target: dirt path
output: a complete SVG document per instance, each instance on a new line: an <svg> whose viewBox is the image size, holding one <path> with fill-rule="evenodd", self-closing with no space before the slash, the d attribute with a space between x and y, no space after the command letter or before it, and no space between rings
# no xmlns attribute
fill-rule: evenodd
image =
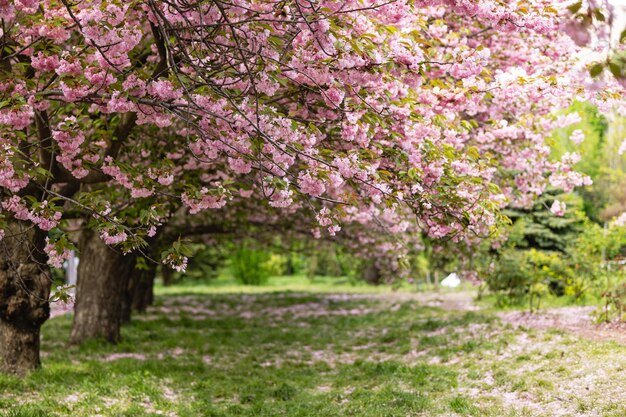
<svg viewBox="0 0 626 417"><path fill-rule="evenodd" d="M571 307L552 308L544 309L536 313L530 313L526 311L517 311L501 312L497 314L504 323L508 323L517 328L522 327L545 330L556 329L570 332L590 340L605 341L615 341L626 345L626 322L604 323L596 323L594 315L597 307L589 306L569 306ZM475 293L469 292L457 292L445 293L404 294L412 296L416 301L420 301L428 305L440 307L445 309L476 310L480 308L473 303Z"/></svg>
<svg viewBox="0 0 626 417"><path fill-rule="evenodd" d="M573 307L551 308L532 314L525 312L516 311L512 312L504 312L497 314L505 323L509 323L516 327L523 327L539 329L557 329L567 331L588 339L602 341L615 341L619 343L626 344L626 323L596 323L593 314L597 307L589 306L575 306Z"/></svg>
<svg viewBox="0 0 626 417"><path fill-rule="evenodd" d="M509 323L517 328L522 327L544 330L555 329L570 332L590 340L605 341L615 341L626 345L626 322L616 323L596 323L594 316L596 307L590 306L572 306L566 307L544 309L536 313L530 313L526 311L517 311L501 312L496 315L505 323ZM474 311L481 309L474 304L475 292L464 291L466 292L443 292L383 294L384 298L402 300L414 300L426 305L446 309Z"/></svg>

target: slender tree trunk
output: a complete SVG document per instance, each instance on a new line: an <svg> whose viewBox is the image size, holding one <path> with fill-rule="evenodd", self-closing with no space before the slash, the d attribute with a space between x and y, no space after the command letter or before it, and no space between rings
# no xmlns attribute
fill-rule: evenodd
<svg viewBox="0 0 626 417"><path fill-rule="evenodd" d="M122 295L121 304L121 324L125 324L130 322L131 318L132 310L132 300L133 296L134 288L136 284L135 271L132 272L134 273L130 273L126 280L126 287Z"/></svg>
<svg viewBox="0 0 626 417"><path fill-rule="evenodd" d="M170 286L172 283L172 279L173 273L172 269L166 266L162 265L161 268L161 272L163 284L165 286Z"/></svg>
<svg viewBox="0 0 626 417"><path fill-rule="evenodd" d="M290 254L288 254L287 259L285 265L285 275L288 276L292 276L294 273L294 267L293 256L290 252Z"/></svg>
<svg viewBox="0 0 626 417"><path fill-rule="evenodd" d="M318 267L318 260L319 258L318 253L314 252L310 254L308 261L307 275L308 279L313 280L315 277L317 273Z"/></svg>
<svg viewBox="0 0 626 417"><path fill-rule="evenodd" d="M147 269L142 270L140 274L135 275L136 279L132 294L132 299L131 303L133 311L141 312L145 312L148 306L152 305L154 300L154 294L153 290L157 269L157 265L151 262L147 262Z"/></svg>
<svg viewBox="0 0 626 417"><path fill-rule="evenodd" d="M78 278L74 320L70 338L70 343L77 344L92 338L101 338L113 343L120 341L120 329L123 317L123 309L129 278L134 268L136 257L132 254L125 255L120 251L104 244L96 233L86 231L80 240L80 250L81 256L78 271Z"/></svg>
<svg viewBox="0 0 626 417"><path fill-rule="evenodd" d="M5 231L5 237L0 243L0 371L21 375L40 366L40 327L50 316L49 300L51 284L50 274L43 249L45 245L45 233L22 222L10 221Z"/></svg>
<svg viewBox="0 0 626 417"><path fill-rule="evenodd" d="M153 300L153 287L156 274L157 265L152 262L146 262L144 269L134 268L129 278L122 311L122 322L125 323L129 322L133 311L141 312L145 312L148 306L152 304Z"/></svg>

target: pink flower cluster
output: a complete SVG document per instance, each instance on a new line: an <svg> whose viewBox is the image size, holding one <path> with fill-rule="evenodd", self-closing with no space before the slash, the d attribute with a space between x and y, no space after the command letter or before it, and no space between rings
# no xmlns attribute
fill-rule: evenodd
<svg viewBox="0 0 626 417"><path fill-rule="evenodd" d="M13 196L1 204L5 210L11 211L16 219L21 220L27 220L38 226L41 230L48 231L57 226L62 217L62 213L48 207L48 202L44 201L39 204L36 209L29 209L24 202L19 196Z"/></svg>
<svg viewBox="0 0 626 417"><path fill-rule="evenodd" d="M46 244L44 250L48 257L48 264L56 268L60 268L63 266L63 262L67 260L71 257L71 251L67 248L58 248L56 244L52 242L46 237Z"/></svg>

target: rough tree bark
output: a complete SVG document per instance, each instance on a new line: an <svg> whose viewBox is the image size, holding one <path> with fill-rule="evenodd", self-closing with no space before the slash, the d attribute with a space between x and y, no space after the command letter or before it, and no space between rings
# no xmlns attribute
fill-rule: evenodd
<svg viewBox="0 0 626 417"><path fill-rule="evenodd" d="M123 318L123 309L129 278L135 266L136 257L131 254L125 255L117 249L106 246L95 232L85 231L79 242L81 258L78 270L78 278L74 320L70 338L71 344L78 344L93 338L101 338L116 344L120 339L120 329Z"/></svg>
<svg viewBox="0 0 626 417"><path fill-rule="evenodd" d="M5 237L0 243L0 371L21 375L40 366L40 327L50 316L49 300L51 285L50 273L43 250L45 243L45 233L31 225L11 220L5 230Z"/></svg>

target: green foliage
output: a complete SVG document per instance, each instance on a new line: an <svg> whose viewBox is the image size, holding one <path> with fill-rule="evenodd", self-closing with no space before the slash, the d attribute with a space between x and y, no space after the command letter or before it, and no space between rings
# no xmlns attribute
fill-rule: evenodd
<svg viewBox="0 0 626 417"><path fill-rule="evenodd" d="M238 282L247 285L264 285L271 274L270 263L270 254L264 250L251 247L248 243L234 250L230 257L231 271Z"/></svg>
<svg viewBox="0 0 626 417"><path fill-rule="evenodd" d="M461 396L453 398L450 402L450 408L456 413L463 415L480 415L480 409L474 405L474 401L473 401L466 397L459 397Z"/></svg>
<svg viewBox="0 0 626 417"><path fill-rule="evenodd" d="M586 218L582 210L582 200L573 195L562 194L555 190L548 190L536 200L531 209L509 209L504 212L513 221L513 228L507 245L522 249L532 249L565 252L568 243L580 233L583 229ZM551 213L550 208L556 199L567 203L568 208L564 216L560 217Z"/></svg>
<svg viewBox="0 0 626 417"><path fill-rule="evenodd" d="M223 268L228 258L228 248L222 244L216 243L207 244L205 243L185 243L185 253L189 254L188 266L184 272L173 271L169 266L163 265L163 272L168 273L168 286L174 283L189 282L208 282L216 279ZM151 262L140 258L140 264L135 268L140 269L147 269L145 262ZM169 254L170 252L163 252Z"/></svg>
<svg viewBox="0 0 626 417"><path fill-rule="evenodd" d="M359 275L361 263L357 258L351 255L337 245L329 245L314 249L307 254L308 262L308 268L307 275L311 278L318 276L331 276L336 277L345 276L353 278Z"/></svg>
<svg viewBox="0 0 626 417"><path fill-rule="evenodd" d="M594 185L578 189L577 193L582 196L584 203L584 211L592 221L602 223L626 211L626 155L619 154L619 149L624 137L626 126L626 119L618 116L609 121L591 104L579 102L575 102L566 113L577 112L583 119L578 123L563 129L554 130L551 140L554 157L559 158L567 152L576 152L583 157L575 169L590 176ZM576 145L569 138L572 132L577 129L584 131L585 139L581 144Z"/></svg>
<svg viewBox="0 0 626 417"><path fill-rule="evenodd" d="M588 220L582 210L582 200L574 195L558 194L554 191L549 191L539 198L532 208L527 210L509 210L508 214L513 221L508 240L503 247L492 253L487 266L483 265L483 271L486 276L489 289L517 302L527 299L531 311L538 309L542 299L549 295L570 297L574 300L581 300L589 289L599 282L602 275L602 253L616 253L626 241L620 232L612 231L608 237L598 225ZM550 212L549 208L555 199L568 202L568 209L563 217L557 217Z"/></svg>
<svg viewBox="0 0 626 417"><path fill-rule="evenodd" d="M190 258L186 273L174 273L174 281L185 279L189 279L197 281L206 281L215 279L219 274L220 269L224 266L227 256L226 249L221 244L196 244L192 246L193 254Z"/></svg>
<svg viewBox="0 0 626 417"><path fill-rule="evenodd" d="M44 411L37 407L31 406L23 406L11 409L5 412L0 412L0 417L47 417L48 415Z"/></svg>
<svg viewBox="0 0 626 417"><path fill-rule="evenodd" d="M484 250L481 254L483 271L489 289L505 297L500 299L501 305L508 299L515 302L529 301L531 311L537 309L542 298L549 294L555 296L566 296L576 301L582 300L589 291L613 297L612 290L608 290L607 284L620 274L608 268L626 254L626 228L620 227L603 228L582 216L582 212L570 206L570 218L553 219L531 212L517 218L512 226L509 241L500 249L488 255Z"/></svg>
<svg viewBox="0 0 626 417"><path fill-rule="evenodd" d="M604 306L596 312L596 320L599 322L610 322L615 319L622 321L626 312L626 283L617 284L614 288L605 291L602 295L604 302Z"/></svg>
<svg viewBox="0 0 626 417"><path fill-rule="evenodd" d="M540 299L550 293L563 296L567 283L573 279L573 272L560 253L541 251L535 249L525 250L517 250L510 248L501 253L498 261L494 266L493 270L489 276L488 282L489 288L493 291L505 294L510 298L520 300L528 296L530 310L534 311L540 307Z"/></svg>
<svg viewBox="0 0 626 417"><path fill-rule="evenodd" d="M286 253L285 274L288 275L293 275L302 273L306 273L308 270L308 261L307 257L299 253L290 251Z"/></svg>
<svg viewBox="0 0 626 417"><path fill-rule="evenodd" d="M287 255L271 253L268 259L264 262L264 266L268 271L270 275L278 275L276 276L282 275L286 273L289 259Z"/></svg>
<svg viewBox="0 0 626 417"><path fill-rule="evenodd" d="M610 144L607 140L609 124L605 116L600 113L596 107L588 103L580 102L575 102L565 113L578 113L581 118L580 122L562 129L558 129L553 132L551 139L553 157L560 158L567 152L578 152L582 157L581 161L577 164L577 170L591 176L594 180L600 176L602 171L602 167L606 165L605 155L607 148ZM576 144L571 141L570 137L575 130L581 130L585 136L584 142Z"/></svg>

